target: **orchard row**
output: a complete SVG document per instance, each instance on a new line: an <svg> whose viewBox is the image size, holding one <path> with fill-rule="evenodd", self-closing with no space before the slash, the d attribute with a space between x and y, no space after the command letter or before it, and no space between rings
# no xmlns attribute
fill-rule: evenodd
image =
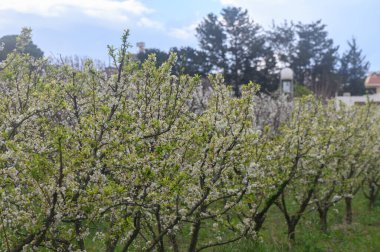
<svg viewBox="0 0 380 252"><path fill-rule="evenodd" d="M96 243L96 251L158 250L197 251L238 241L244 238L256 239L271 207L278 207L283 214L288 227L289 238L294 240L297 225L307 209L319 213L321 228L326 231L328 227L327 218L329 210L340 200L346 203L346 223L352 222L352 199L362 189L369 199L369 206L373 207L380 187L379 144L379 119L374 105L349 107L309 96L290 101L283 97L275 98L255 96L259 88L252 84L246 86L239 98L232 97L221 76L209 76L210 87L203 86L204 81L198 77L170 75L175 55L157 69L153 55L140 66L126 52L127 43L125 34L121 50L109 48L115 64L115 70L112 74L96 69L89 60L81 72L66 65L52 64L43 59L36 60L27 55L15 52L2 63L0 77L0 242L2 251L32 251L48 249L54 251L91 251Z"/></svg>

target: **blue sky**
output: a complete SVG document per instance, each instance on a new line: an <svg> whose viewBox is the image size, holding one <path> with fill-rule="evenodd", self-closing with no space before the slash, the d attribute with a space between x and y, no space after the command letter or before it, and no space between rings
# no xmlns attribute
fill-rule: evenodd
<svg viewBox="0 0 380 252"><path fill-rule="evenodd" d="M147 48L158 48L166 51L171 47L189 46L197 47L197 41L195 37L195 28L208 13L220 13L221 9L227 6L238 6L248 9L251 18L265 28L269 28L272 22L281 22L285 19L294 21L309 22L321 19L326 24L330 35L341 48L341 52L346 49L346 41L354 37L371 63L371 71L380 71L380 44L379 19L380 1L376 0L230 0L0 0L0 36L8 34L17 34L24 25L33 28L33 41L44 51L47 56L72 55L86 56L107 61L107 44L118 45L123 29L129 28L131 32L130 41L132 45L139 41L144 41ZM138 51L134 46L131 51Z"/></svg>

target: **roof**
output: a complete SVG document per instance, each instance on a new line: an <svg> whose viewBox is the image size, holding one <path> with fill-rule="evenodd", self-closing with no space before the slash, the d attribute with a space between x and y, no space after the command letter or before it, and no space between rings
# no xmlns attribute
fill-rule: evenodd
<svg viewBox="0 0 380 252"><path fill-rule="evenodd" d="M366 78L365 83L365 87L367 88L371 88L380 87L380 73L372 73Z"/></svg>

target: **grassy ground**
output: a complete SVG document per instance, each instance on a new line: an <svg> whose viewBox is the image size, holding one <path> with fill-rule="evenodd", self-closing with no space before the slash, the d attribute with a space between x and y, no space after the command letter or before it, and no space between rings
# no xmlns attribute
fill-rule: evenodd
<svg viewBox="0 0 380 252"><path fill-rule="evenodd" d="M319 220L317 215L314 211L304 215L296 229L296 241L293 245L288 242L285 222L283 216L276 207L272 207L265 222L262 230L260 234L260 241L256 241L245 239L226 246L203 250L207 252L278 252L282 251L309 252L376 252L380 251L380 198L377 202L376 207L373 211L368 211L368 201L359 193L353 201L353 224L349 226L344 224L344 206L342 202L329 212L329 230L327 234L320 231L318 226ZM88 240L86 246L88 251L106 251L102 244ZM186 251L184 244L180 244L181 250ZM138 249L132 251L141 251ZM120 248L116 251L121 251Z"/></svg>
<svg viewBox="0 0 380 252"><path fill-rule="evenodd" d="M372 211L367 210L367 200L359 195L353 202L354 217L353 224L349 226L343 224L344 214L342 203L338 204L334 210L329 213L329 232L326 234L319 231L318 221L318 217L315 213L311 213L304 216L296 231L296 243L291 245L287 240L286 227L282 215L276 208L272 208L264 225L261 235L261 242L255 242L247 240L243 240L238 243L208 251L242 252L247 251L269 252L278 251L286 251L335 252L339 251L350 252L375 252L380 251L380 199L377 203L376 208Z"/></svg>

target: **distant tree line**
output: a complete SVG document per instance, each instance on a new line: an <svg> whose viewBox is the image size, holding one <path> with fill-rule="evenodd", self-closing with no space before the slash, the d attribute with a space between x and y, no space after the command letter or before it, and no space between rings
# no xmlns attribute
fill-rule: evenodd
<svg viewBox="0 0 380 252"><path fill-rule="evenodd" d="M331 97L337 92L349 92L353 95L361 95L365 93L364 80L369 68L369 64L354 38L348 41L348 48L341 56L338 51L339 47L328 35L325 24L320 20L305 24L300 22L296 23L285 21L281 24L273 24L269 30L264 30L261 25L254 22L249 16L248 11L241 8L229 7L222 10L220 16L210 12L196 28L196 36L199 42L199 50L191 47L173 48L169 51L178 53L179 59L173 71L178 73L206 75L217 72L223 73L225 81L231 85L236 96L240 95L240 86L251 81L261 84L261 92L271 93L277 89L279 81L279 72L282 67L291 67L295 73L295 83L311 90L317 95ZM142 53L137 54L137 58L142 61L147 59L148 55L154 53L157 58L157 64L164 62L169 56L169 52L165 52L158 49L147 49Z"/></svg>
<svg viewBox="0 0 380 252"><path fill-rule="evenodd" d="M149 54L156 54L156 64L160 65L168 59L171 52L176 52L178 59L172 70L174 74L184 74L206 76L211 73L222 73L226 83L232 86L235 95L240 97L240 86L251 81L261 85L261 92L272 93L278 88L280 68L289 67L295 72L296 93L306 94L312 91L318 96L330 97L337 93L349 92L353 95L365 95L364 80L369 68L369 64L354 38L348 41L348 49L340 55L338 51L339 47L328 35L325 24L320 20L306 24L285 21L280 24L273 24L269 30L264 30L262 26L253 21L245 9L233 7L222 9L220 16L213 13L207 15L196 29L196 36L199 42L199 49L189 47L173 48L168 52L153 48L149 48L137 54L136 58L142 63L147 59ZM5 60L8 54L18 48L17 35L7 35L0 38L0 62ZM37 58L43 57L43 52L29 38L23 52Z"/></svg>

